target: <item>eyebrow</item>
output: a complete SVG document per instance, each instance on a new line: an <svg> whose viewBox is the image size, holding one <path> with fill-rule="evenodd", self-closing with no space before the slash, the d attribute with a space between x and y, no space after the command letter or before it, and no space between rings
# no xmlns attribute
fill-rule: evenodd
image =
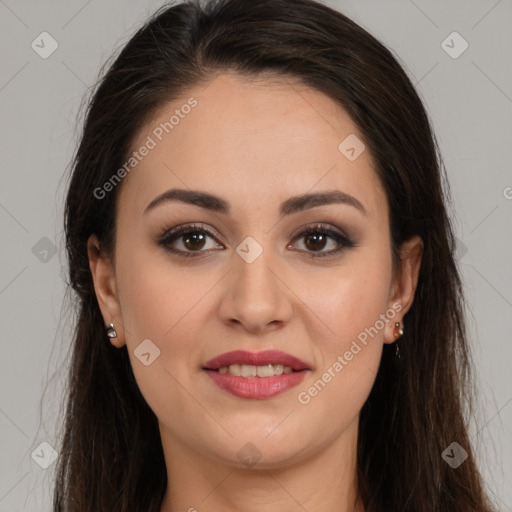
<svg viewBox="0 0 512 512"><path fill-rule="evenodd" d="M281 216L290 215L295 213L301 211L319 206L331 204L343 204L351 206L359 210L362 214L367 215L367 212L361 203L354 197L348 194L338 190L329 190L324 192L312 193L292 197L284 201L280 206L280 212ZM224 214L229 214L231 210L228 202L221 198L206 192L194 190L176 189L170 189L153 199L145 209L143 213L144 214L158 206L170 201L176 201L197 206L205 209Z"/></svg>

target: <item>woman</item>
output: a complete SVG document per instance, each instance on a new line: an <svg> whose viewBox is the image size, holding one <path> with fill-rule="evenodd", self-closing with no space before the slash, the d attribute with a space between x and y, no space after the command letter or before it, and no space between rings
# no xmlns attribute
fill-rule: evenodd
<svg viewBox="0 0 512 512"><path fill-rule="evenodd" d="M386 48L349 18L313 0L221 0L207 3L189 2L161 9L131 39L107 71L90 102L66 200L65 224L71 285L80 299L69 385L69 398L54 497L54 511L341 511L490 511L467 432L466 414L471 398L469 355L464 322L461 283L453 257L454 239L445 204L448 198L441 161L425 110L407 75Z"/></svg>

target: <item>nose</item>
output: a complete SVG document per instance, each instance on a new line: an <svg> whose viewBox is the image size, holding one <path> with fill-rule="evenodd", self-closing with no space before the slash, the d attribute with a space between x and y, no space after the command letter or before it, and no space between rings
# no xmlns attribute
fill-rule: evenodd
<svg viewBox="0 0 512 512"><path fill-rule="evenodd" d="M253 333L261 333L265 331L281 328L289 322L293 312L292 298L293 294L285 282L284 276L270 250L266 250L254 261L249 263L237 254L234 255L232 262L233 267L226 277L223 291L218 311L219 318L228 325Z"/></svg>

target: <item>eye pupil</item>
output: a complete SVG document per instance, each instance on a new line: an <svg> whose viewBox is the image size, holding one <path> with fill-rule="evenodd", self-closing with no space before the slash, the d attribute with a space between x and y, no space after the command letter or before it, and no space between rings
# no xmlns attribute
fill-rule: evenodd
<svg viewBox="0 0 512 512"><path fill-rule="evenodd" d="M307 243L306 241L306 247L307 245L308 249L314 250L323 249L325 246L325 235L323 234L310 234L306 237L308 241ZM311 244L308 242L312 239L316 239L316 241Z"/></svg>
<svg viewBox="0 0 512 512"><path fill-rule="evenodd" d="M203 233L197 232L192 232L183 236L184 240L184 243L188 250L189 249L201 249L204 245L205 241L205 237ZM188 244L192 244L191 248ZM199 246L194 244L198 244L199 242Z"/></svg>

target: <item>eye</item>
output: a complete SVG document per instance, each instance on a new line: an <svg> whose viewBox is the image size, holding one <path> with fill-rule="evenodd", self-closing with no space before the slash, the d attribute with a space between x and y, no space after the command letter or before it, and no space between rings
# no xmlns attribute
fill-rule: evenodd
<svg viewBox="0 0 512 512"><path fill-rule="evenodd" d="M158 245L163 246L167 251L188 257L189 256L193 257L199 255L194 253L208 252L205 249L207 239L211 238L215 239L215 236L207 229L199 225L193 224L179 227L170 231L165 231L164 235L158 240ZM218 248L220 244L213 244ZM182 247L176 248L175 245L181 246Z"/></svg>
<svg viewBox="0 0 512 512"><path fill-rule="evenodd" d="M355 244L352 240L342 233L334 230L321 224L318 224L307 228L298 235L294 240L304 240L305 252L309 252L313 254L309 255L314 258L327 257L335 256L347 248L355 247ZM334 244L334 249L327 251L323 251L324 248L329 245L329 238L332 246Z"/></svg>
<svg viewBox="0 0 512 512"><path fill-rule="evenodd" d="M216 240L216 236L208 229L198 224L192 224L190 225L183 225L169 231L167 227L156 244L165 248L165 250L180 256L191 257L199 256L213 248L224 250L224 245L215 242L210 248L206 247L208 238ZM298 251L309 253L309 256L315 258L334 256L348 248L355 247L355 243L346 235L322 224L316 224L305 229L295 237L295 240L304 240L304 248ZM325 247L329 245L329 241L334 245L334 249L324 251ZM292 248L294 244L290 244L286 248Z"/></svg>

